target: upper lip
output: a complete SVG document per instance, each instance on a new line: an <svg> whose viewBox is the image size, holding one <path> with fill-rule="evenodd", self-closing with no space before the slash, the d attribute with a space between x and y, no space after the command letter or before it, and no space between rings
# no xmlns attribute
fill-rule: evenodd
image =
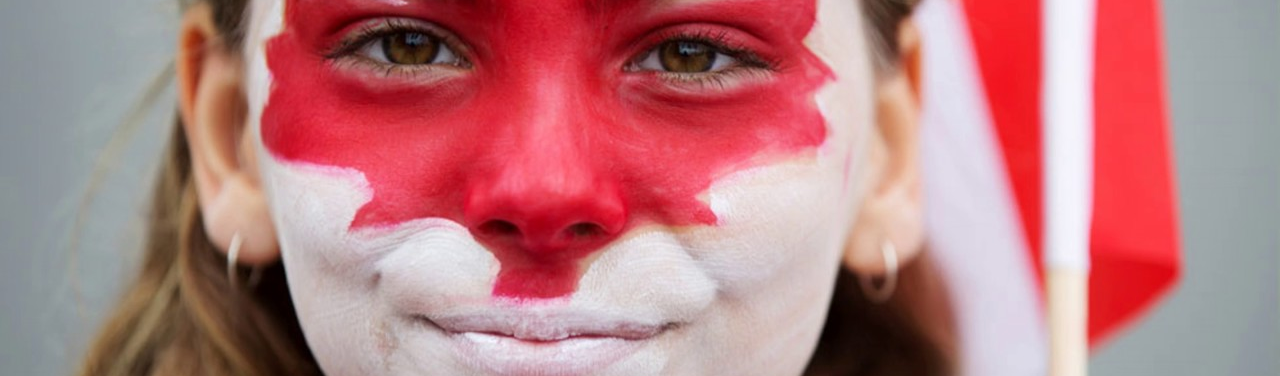
<svg viewBox="0 0 1280 376"><path fill-rule="evenodd" d="M551 342L579 338L613 338L627 340L645 340L656 336L677 325L673 323L668 323L589 312L518 310L495 309L484 312L434 315L417 315L416 317L432 324L450 334L479 333L504 336L526 341Z"/></svg>

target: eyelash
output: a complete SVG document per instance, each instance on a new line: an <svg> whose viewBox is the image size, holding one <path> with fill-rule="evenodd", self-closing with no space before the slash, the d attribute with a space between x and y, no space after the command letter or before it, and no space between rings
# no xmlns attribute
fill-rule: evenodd
<svg viewBox="0 0 1280 376"><path fill-rule="evenodd" d="M352 59L351 62L358 64L367 64L372 67L383 70L385 75L390 75L398 73L413 74L425 69L439 68L439 64L431 65L414 65L388 64L372 60L362 56L359 51L371 43L375 43L384 38L403 33L417 33L424 34L439 41L447 48L456 53L459 62L451 65L461 68L470 68L470 63L463 53L463 43L454 35L424 25L420 22L401 19L387 19L365 24L345 37L325 54L325 58L337 62Z"/></svg>

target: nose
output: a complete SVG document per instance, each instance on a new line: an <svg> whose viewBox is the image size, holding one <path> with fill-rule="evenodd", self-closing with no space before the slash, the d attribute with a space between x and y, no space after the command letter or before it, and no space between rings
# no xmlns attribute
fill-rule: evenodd
<svg viewBox="0 0 1280 376"><path fill-rule="evenodd" d="M495 178L478 182L469 189L464 208L464 219L473 236L491 249L505 262L514 261L527 266L560 264L577 261L598 250L616 238L627 223L628 211L618 187L582 166L553 163L541 158L531 160L512 162Z"/></svg>

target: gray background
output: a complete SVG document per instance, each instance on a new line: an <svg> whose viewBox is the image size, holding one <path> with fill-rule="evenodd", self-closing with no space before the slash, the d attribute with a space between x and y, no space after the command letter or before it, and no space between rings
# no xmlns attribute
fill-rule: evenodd
<svg viewBox="0 0 1280 376"><path fill-rule="evenodd" d="M0 5L0 211L0 303L0 375L68 375L137 258L143 207L173 102L170 92L125 145L87 210L79 210L100 153L154 75L163 70L172 52L177 10L170 0L5 0ZM1150 318L1094 355L1093 375L1280 375L1280 275L1280 111L1280 5L1274 0L1166 0L1164 6L1171 101L1186 268L1181 286ZM88 214L80 230L72 230L79 212ZM83 244L71 251L73 238Z"/></svg>

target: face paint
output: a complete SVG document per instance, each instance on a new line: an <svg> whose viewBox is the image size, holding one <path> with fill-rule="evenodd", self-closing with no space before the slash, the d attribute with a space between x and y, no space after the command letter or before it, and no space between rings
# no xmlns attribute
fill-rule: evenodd
<svg viewBox="0 0 1280 376"><path fill-rule="evenodd" d="M261 136L268 151L279 160L354 169L364 174L373 195L348 226L352 230L392 227L414 219L443 218L463 224L502 264L492 294L512 298L555 298L574 292L586 258L631 229L648 224L668 226L716 225L717 216L700 197L716 180L746 168L793 157L824 143L827 127L812 98L819 86L833 78L831 71L801 43L814 24L813 2L713 1L666 10L647 1L584 2L576 1L389 2L346 0L288 0L283 32L270 41L265 54L275 85L262 117ZM430 20L457 35L467 66L441 68L415 75L374 71L327 56L352 31L368 25L369 18ZM749 50L772 65L722 73L699 82L628 68L635 58L667 40L687 36L712 37L731 48Z"/></svg>
<svg viewBox="0 0 1280 376"><path fill-rule="evenodd" d="M845 0L694 0L538 2L539 11L520 1L360 1L254 0L246 44L250 122L264 187L278 233L292 298L307 342L326 375L727 375L756 376L799 375L809 360L823 324L845 237L864 190L861 146L874 116L871 68L857 2ZM365 60L327 57L337 41L391 19L407 21L458 39L453 51L468 64L390 70ZM633 62L667 39L710 40L736 51L751 51L767 64L698 77L654 72ZM556 239L557 223L591 224L567 232L583 236ZM535 235L530 240L500 236L513 228ZM485 234L486 217L502 221Z"/></svg>

